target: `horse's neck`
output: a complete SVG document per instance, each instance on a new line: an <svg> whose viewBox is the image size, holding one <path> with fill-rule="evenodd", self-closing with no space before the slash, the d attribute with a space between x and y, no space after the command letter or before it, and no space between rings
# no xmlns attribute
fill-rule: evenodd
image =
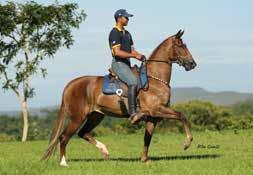
<svg viewBox="0 0 253 175"><path fill-rule="evenodd" d="M147 69L148 75L151 75L156 77L167 82L169 85L171 78L172 68L172 64L165 63L163 62L148 62ZM163 47L170 47L168 46L160 46L152 53L149 59L152 60L160 60L167 61L166 58L167 56L168 58L168 54L165 53Z"/></svg>
<svg viewBox="0 0 253 175"><path fill-rule="evenodd" d="M155 77L165 81L169 84L171 79L172 67L172 65L171 64L156 62L149 62L147 66L147 74L150 75L154 76Z"/></svg>

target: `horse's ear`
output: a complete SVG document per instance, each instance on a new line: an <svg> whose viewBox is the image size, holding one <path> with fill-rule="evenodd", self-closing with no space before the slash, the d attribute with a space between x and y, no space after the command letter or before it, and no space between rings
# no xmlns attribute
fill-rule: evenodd
<svg viewBox="0 0 253 175"><path fill-rule="evenodd" d="M184 33L185 32L180 29L175 36L176 36L176 38L180 39Z"/></svg>
<svg viewBox="0 0 253 175"><path fill-rule="evenodd" d="M180 37L181 29L176 33L175 37L176 35L176 38L180 38L179 35Z"/></svg>
<svg viewBox="0 0 253 175"><path fill-rule="evenodd" d="M180 38L181 38L184 33L184 29L181 33Z"/></svg>

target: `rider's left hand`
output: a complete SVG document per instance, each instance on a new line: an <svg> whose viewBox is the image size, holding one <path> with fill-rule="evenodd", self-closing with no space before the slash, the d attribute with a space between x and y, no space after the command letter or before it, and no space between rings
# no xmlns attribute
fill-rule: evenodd
<svg viewBox="0 0 253 175"><path fill-rule="evenodd" d="M146 56L144 55L142 55L141 59L139 60L143 62L146 61Z"/></svg>

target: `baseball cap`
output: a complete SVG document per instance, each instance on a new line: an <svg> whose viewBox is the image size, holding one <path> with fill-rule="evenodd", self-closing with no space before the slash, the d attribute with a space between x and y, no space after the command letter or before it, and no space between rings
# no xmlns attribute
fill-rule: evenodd
<svg viewBox="0 0 253 175"><path fill-rule="evenodd" d="M117 10L114 14L114 18L117 19L119 17L123 17L121 16L128 17L133 17L133 14L129 14L126 10L127 9L121 9Z"/></svg>

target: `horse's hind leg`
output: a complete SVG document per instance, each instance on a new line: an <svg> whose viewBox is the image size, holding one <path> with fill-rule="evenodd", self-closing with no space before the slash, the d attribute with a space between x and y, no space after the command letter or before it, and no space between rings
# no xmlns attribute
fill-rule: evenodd
<svg viewBox="0 0 253 175"><path fill-rule="evenodd" d="M80 126L82 124L83 120L81 121L70 121L70 122L67 126L65 130L63 132L60 137L60 165L64 166L68 166L66 162L66 147L68 143L68 142L71 137L77 130Z"/></svg>
<svg viewBox="0 0 253 175"><path fill-rule="evenodd" d="M78 133L78 136L84 139L90 143L96 146L101 152L105 160L109 159L109 153L105 145L92 137L93 136L89 133L103 120L104 116L103 114L96 112L94 112L89 115L87 120L83 127L82 127Z"/></svg>

